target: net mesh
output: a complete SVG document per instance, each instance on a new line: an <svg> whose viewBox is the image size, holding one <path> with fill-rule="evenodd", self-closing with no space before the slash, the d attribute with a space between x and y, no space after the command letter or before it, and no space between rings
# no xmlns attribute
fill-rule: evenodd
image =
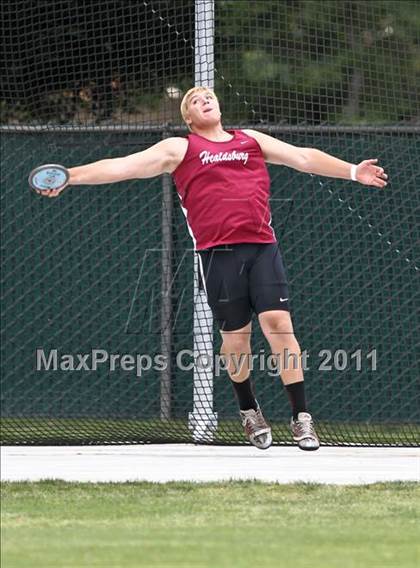
<svg viewBox="0 0 420 568"><path fill-rule="evenodd" d="M70 166L137 152L168 136L186 134L179 113L180 96L195 82L195 2L183 0L42 1L34 3L6 0L1 5L4 46L1 80L2 167L2 442L10 444L180 442L245 443L227 373L194 367L194 355L203 354L214 362L221 346L194 268L193 247L169 177L132 181L110 186L74 188L55 200L42 199L27 191L28 171L42 163L60 163ZM324 444L417 445L420 441L417 367L419 202L416 186L419 158L419 75L420 11L417 1L299 2L215 0L214 75L225 127L258 128L295 145L318 148L354 163L377 156L390 174L391 183L384 192L333 179L311 177L283 167L271 167L273 223L287 267L295 332L308 355L306 377L309 404ZM288 402L278 377L262 366L252 371L258 399L272 426L274 443L290 443ZM268 346L254 321L253 352L268 358ZM213 65L211 46L200 65Z"/></svg>

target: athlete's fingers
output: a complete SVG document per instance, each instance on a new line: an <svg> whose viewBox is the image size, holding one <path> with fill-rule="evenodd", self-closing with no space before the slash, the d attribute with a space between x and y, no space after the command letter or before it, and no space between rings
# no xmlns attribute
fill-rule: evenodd
<svg viewBox="0 0 420 568"><path fill-rule="evenodd" d="M378 161L378 159L370 159L362 161L360 165L363 166L370 166L375 165Z"/></svg>
<svg viewBox="0 0 420 568"><path fill-rule="evenodd" d="M387 183L383 180L376 180L372 182L372 185L376 187L382 188L386 187Z"/></svg>
<svg viewBox="0 0 420 568"><path fill-rule="evenodd" d="M378 178L383 179L387 179L388 177L388 175L384 173L384 170L382 169L378 169L375 174Z"/></svg>
<svg viewBox="0 0 420 568"><path fill-rule="evenodd" d="M46 193L48 197L56 197L60 195L64 188L59 188L61 189L56 189L48 190L48 192L44 192L42 193Z"/></svg>

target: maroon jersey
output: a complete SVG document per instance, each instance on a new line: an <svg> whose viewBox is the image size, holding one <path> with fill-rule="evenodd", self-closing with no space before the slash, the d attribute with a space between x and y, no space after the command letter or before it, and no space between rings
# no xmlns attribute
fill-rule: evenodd
<svg viewBox="0 0 420 568"><path fill-rule="evenodd" d="M270 191L270 180L261 149L257 141L240 130L230 131L233 137L230 141L214 142L194 133L188 134L188 148L184 158L172 174L175 182L181 203L196 250L202 250L216 245L240 243L272 243L277 241L271 223L271 215L269 203Z"/></svg>

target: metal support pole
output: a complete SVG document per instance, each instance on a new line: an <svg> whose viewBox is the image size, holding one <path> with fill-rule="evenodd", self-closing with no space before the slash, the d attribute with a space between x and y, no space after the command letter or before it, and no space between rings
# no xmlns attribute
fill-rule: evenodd
<svg viewBox="0 0 420 568"><path fill-rule="evenodd" d="M193 350L195 362L193 380L193 410L189 415L189 427L196 442L205 442L212 441L217 427L217 415L213 410L213 368L211 364L197 366L197 358L211 363L213 359L213 319L204 290L199 287L199 262L197 253L194 253L194 342ZM195 86L201 86L214 87L214 0L195 0Z"/></svg>
<svg viewBox="0 0 420 568"><path fill-rule="evenodd" d="M162 276L161 285L161 296L162 300L161 309L161 352L167 364L166 368L161 371L160 382L160 416L161 420L169 420L171 416L171 381L172 325L172 258L173 244L172 239L173 195L172 182L169 174L162 175L162 259L161 272Z"/></svg>

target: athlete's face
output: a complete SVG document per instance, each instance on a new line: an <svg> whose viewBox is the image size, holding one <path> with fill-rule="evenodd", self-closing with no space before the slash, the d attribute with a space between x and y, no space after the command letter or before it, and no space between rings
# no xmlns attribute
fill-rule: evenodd
<svg viewBox="0 0 420 568"><path fill-rule="evenodd" d="M193 127L205 128L217 125L220 121L221 115L219 104L217 98L210 92L205 91L193 94L188 103L188 116L187 120L189 125Z"/></svg>

